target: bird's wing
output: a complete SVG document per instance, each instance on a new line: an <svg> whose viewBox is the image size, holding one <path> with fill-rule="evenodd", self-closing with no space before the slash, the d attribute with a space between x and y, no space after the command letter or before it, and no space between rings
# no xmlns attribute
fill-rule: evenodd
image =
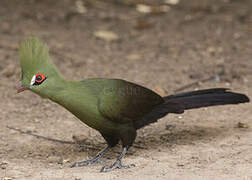
<svg viewBox="0 0 252 180"><path fill-rule="evenodd" d="M164 102L163 98L151 90L133 83L122 80L116 79L107 79L105 84L103 82L103 89L98 98L98 108L101 114L105 117L113 121L123 123L127 123L131 121L134 121L143 116L150 111L155 107L160 104Z"/></svg>

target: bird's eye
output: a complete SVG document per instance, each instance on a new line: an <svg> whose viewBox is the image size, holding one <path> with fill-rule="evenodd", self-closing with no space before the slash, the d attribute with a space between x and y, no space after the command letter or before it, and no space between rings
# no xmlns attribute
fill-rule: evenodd
<svg viewBox="0 0 252 180"><path fill-rule="evenodd" d="M42 78L41 75L37 75L36 77L36 81L39 82L43 79Z"/></svg>
<svg viewBox="0 0 252 180"><path fill-rule="evenodd" d="M34 75L31 81L31 85L40 85L42 83L44 82L42 81L46 80L46 77L41 73L36 73L38 74Z"/></svg>

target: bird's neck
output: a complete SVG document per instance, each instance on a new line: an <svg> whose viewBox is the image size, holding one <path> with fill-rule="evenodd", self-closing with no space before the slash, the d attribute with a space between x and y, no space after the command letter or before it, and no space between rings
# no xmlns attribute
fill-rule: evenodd
<svg viewBox="0 0 252 180"><path fill-rule="evenodd" d="M55 80L55 83L51 83L41 91L38 94L43 98L47 98L55 102L59 102L62 98L62 96L67 96L67 92L70 87L71 89L71 85L72 81L69 81L62 78L57 78L59 79Z"/></svg>
<svg viewBox="0 0 252 180"><path fill-rule="evenodd" d="M67 109L69 109L68 110L72 108L72 103L80 100L79 98L81 93L82 97L81 95L82 99L87 94L88 94L86 89L85 86L82 85L82 83L74 81L62 80L60 82L56 84L53 88L48 88L47 92L46 93L47 98L61 105Z"/></svg>

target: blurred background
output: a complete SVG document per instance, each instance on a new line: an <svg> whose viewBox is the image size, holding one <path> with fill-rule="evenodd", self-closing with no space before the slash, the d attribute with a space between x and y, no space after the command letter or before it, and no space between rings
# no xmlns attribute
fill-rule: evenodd
<svg viewBox="0 0 252 180"><path fill-rule="evenodd" d="M252 93L252 0L53 0L0 0L0 151L0 178L33 179L41 179L41 177L71 179L87 177L100 178L98 171L100 167L69 169L70 162L82 159L89 149L81 150L73 144L77 136L81 135L81 139L99 149L104 146L102 138L95 132L78 121L69 113L55 104L47 100L42 100L31 92L27 92L17 95L15 89L21 79L18 54L18 48L21 41L30 36L39 36L50 48L50 52L54 62L67 79L80 80L93 77L120 78L140 84L154 90L162 96L188 90L215 87L226 87L246 94L251 97ZM139 137L128 158L131 163L135 163L137 167L124 173L116 171L109 175L103 175L108 179L117 177L123 179L131 177L157 179L178 178L201 179L210 177L234 179L252 178L248 171L252 169L251 136L252 106L246 105L215 108L203 109L186 113L186 117L182 116L172 115L159 122L139 131ZM70 141L66 144L38 138L26 133ZM34 168L42 168L36 174ZM238 143L237 136L241 139ZM92 174L88 174L89 169Z"/></svg>

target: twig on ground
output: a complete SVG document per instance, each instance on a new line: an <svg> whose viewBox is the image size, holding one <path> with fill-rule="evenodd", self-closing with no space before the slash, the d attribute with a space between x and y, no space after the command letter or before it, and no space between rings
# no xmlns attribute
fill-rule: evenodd
<svg viewBox="0 0 252 180"><path fill-rule="evenodd" d="M195 86L199 86L201 83L205 83L206 82L216 80L214 81L219 81L220 77L219 75L214 75L216 76L212 76L208 78L197 81L186 85L179 88L174 91L174 92L178 92L182 91L186 89L188 89Z"/></svg>
<svg viewBox="0 0 252 180"><path fill-rule="evenodd" d="M19 132L19 133L33 136L39 139L41 139L53 142L64 144L77 144L76 142L70 141L66 141L55 139L48 137L43 136L35 134L29 131L25 131L20 129L8 126L5 126L9 129ZM99 150L99 149L95 147L90 145L91 146L81 143L83 144L78 144L79 146L84 147L89 149L98 150Z"/></svg>

